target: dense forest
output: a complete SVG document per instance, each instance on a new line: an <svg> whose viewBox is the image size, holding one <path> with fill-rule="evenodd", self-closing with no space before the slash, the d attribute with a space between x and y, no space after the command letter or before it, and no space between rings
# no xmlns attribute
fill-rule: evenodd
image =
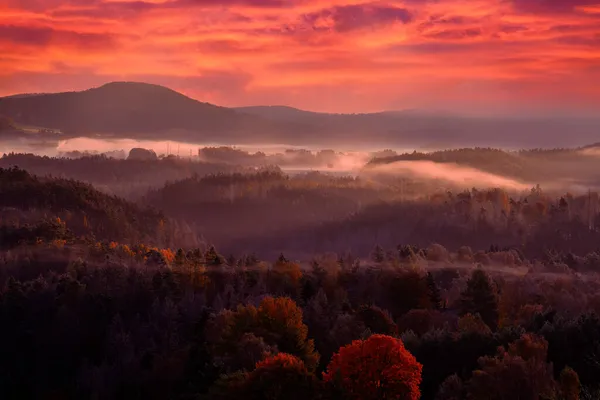
<svg viewBox="0 0 600 400"><path fill-rule="evenodd" d="M538 184L547 183L557 183L578 182L582 185L590 185L597 188L600 184L597 174L595 173L598 163L597 157L600 152L600 143L577 148L535 149L509 151L493 148L466 148L428 152L417 152L382 156L374 158L369 162L368 167L372 168L404 161L428 161L445 164L455 164L473 168L495 174Z"/></svg>
<svg viewBox="0 0 600 400"><path fill-rule="evenodd" d="M150 188L158 188L168 182L187 178L195 174L200 175L230 171L235 171L236 167L222 163L195 162L174 158L157 159L153 161L118 159L102 155L94 155L82 157L55 157L39 156L32 154L19 154L9 153L0 158L0 168L8 168L17 166L39 176L52 176L62 178L73 179L89 183L100 190L123 197L136 198L143 194Z"/></svg>
<svg viewBox="0 0 600 400"><path fill-rule="evenodd" d="M316 257L306 266L282 256L273 262L261 262L251 255L222 257L214 247L179 250L106 242L82 243L59 236L38 238L35 245L2 250L0 313L3 329L0 389L7 398L180 398L235 399L240 398L419 399L597 398L600 327L597 271L600 266L600 257L594 253L582 258L570 253L554 260L532 261L523 258L517 250L474 252L466 246L451 252L436 244L426 249L402 245L392 256L381 248L375 248L370 261L331 255Z"/></svg>
<svg viewBox="0 0 600 400"><path fill-rule="evenodd" d="M509 152L491 149L467 149L428 153L381 152L355 174L337 175L313 171L290 174L278 163L237 163L237 158L185 160L173 157L151 160L115 159L103 155L61 158L9 153L0 160L0 397L12 399L282 399L567 400L600 398L600 229L599 199L590 165L598 162L593 148ZM493 186L435 176L390 172L388 166L413 161L455 165L516 180L522 185ZM572 166L561 173L591 183L588 189L576 191L558 185L546 189L540 177L559 166ZM320 153L298 153L313 163Z"/></svg>

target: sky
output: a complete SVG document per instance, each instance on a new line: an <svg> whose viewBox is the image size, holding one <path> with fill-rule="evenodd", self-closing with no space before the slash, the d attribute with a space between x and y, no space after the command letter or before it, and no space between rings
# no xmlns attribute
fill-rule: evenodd
<svg viewBox="0 0 600 400"><path fill-rule="evenodd" d="M113 81L139 81L164 85L197 99L225 106L262 105L286 105L322 112L366 112L386 110L422 109L481 114L600 114L600 0L398 0L382 1L348 0L139 0L0 0L0 96L21 93L83 90Z"/></svg>

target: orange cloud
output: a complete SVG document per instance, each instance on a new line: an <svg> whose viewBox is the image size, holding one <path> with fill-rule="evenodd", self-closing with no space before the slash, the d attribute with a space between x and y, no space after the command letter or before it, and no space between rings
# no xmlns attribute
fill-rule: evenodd
<svg viewBox="0 0 600 400"><path fill-rule="evenodd" d="M590 112L600 107L600 87L590 83L600 81L600 0L225 0L0 0L0 95L32 91L80 90L112 80L137 80L163 84L202 100L224 105L283 104L322 111L353 112L400 108L432 108L463 112Z"/></svg>

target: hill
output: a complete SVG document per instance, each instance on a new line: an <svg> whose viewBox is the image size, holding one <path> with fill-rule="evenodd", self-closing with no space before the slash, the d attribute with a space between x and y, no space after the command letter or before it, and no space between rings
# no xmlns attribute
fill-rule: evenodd
<svg viewBox="0 0 600 400"><path fill-rule="evenodd" d="M120 160L98 155L75 158L58 158L25 154L8 154L0 157L0 168L8 168L16 166L38 176L50 175L57 177L72 179L91 184L101 191L131 200L146 192L149 188L160 187L168 181L180 180L196 174L200 176L215 173L235 170L237 167L216 163L194 162L182 159L170 158L155 160Z"/></svg>
<svg viewBox="0 0 600 400"><path fill-rule="evenodd" d="M586 144L596 140L600 124L600 119L546 118L463 117L444 113L411 110L356 114L330 114L305 111L285 106L227 108L197 101L165 87L145 83L115 82L100 87L78 92L22 95L0 98L0 113L9 116L19 124L57 129L69 136L99 136L139 139L168 139L197 143L216 142L220 144L270 144L275 143L292 145L334 147L339 145L373 149L392 146L399 147L420 148L426 144L451 143L455 146L536 147L542 142L551 147L569 147Z"/></svg>
<svg viewBox="0 0 600 400"><path fill-rule="evenodd" d="M115 82L81 92L71 92L10 97L0 98L0 114L5 114L22 124L58 129L69 135L111 134L117 136L144 137L153 138L166 131L189 131L185 138L212 139L226 134L230 137L235 137L254 129L265 133L270 131L269 122L258 117L239 113L231 109L197 101L165 87L143 83L123 82Z"/></svg>
<svg viewBox="0 0 600 400"><path fill-rule="evenodd" d="M57 217L66 222L66 226L78 235L93 234L99 239L132 242L140 240L156 241L156 233L160 226L164 226L164 216L160 213L149 209L145 209L125 200L99 192L90 185L71 180L52 178L40 178L18 168L0 169L0 215L3 223L12 222L17 226L32 223L38 223L49 215Z"/></svg>
<svg viewBox="0 0 600 400"><path fill-rule="evenodd" d="M450 143L454 148L477 146L486 147L533 148L543 142L548 147L567 147L580 146L596 140L598 130L600 130L600 119L580 119L564 117L539 117L519 118L497 117L469 117L442 112L419 110L386 111L373 113L333 114L306 111L284 106L255 106L236 108L240 112L273 120L283 123L292 123L310 127L319 144L329 138L334 144L369 146L370 149L383 148L390 146L403 146L411 148L422 148L426 146L432 150L448 148Z"/></svg>

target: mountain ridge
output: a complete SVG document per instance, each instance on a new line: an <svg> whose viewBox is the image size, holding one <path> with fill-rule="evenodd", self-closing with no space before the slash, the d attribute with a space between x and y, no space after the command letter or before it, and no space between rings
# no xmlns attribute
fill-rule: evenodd
<svg viewBox="0 0 600 400"><path fill-rule="evenodd" d="M600 126L600 120L548 117L544 119L536 118L468 117L426 110L411 110L385 111L374 113L336 114L308 111L282 105L228 108L200 101L163 86L147 83L122 81L109 83L82 91L8 96L0 98L0 115L6 115L19 124L60 130L67 137L101 137L146 140L168 139L191 143L248 144L261 144L278 143L289 145L330 146L349 145L364 149L366 145L372 148L391 147L417 148L427 143L451 142L461 147L477 146L506 147L537 147L541 139L550 147L585 145L596 141Z"/></svg>

